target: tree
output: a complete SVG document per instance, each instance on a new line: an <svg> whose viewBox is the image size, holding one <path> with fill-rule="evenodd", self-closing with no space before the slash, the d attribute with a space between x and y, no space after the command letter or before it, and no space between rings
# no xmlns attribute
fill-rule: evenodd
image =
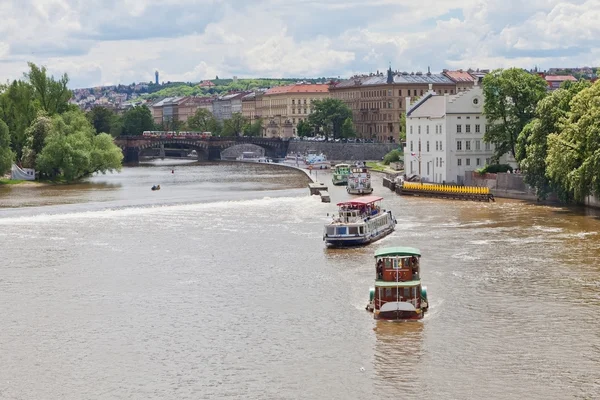
<svg viewBox="0 0 600 400"><path fill-rule="evenodd" d="M406 140L406 114L407 113L403 112L400 114L399 131L399 138L401 142L405 142Z"/></svg>
<svg viewBox="0 0 600 400"><path fill-rule="evenodd" d="M600 84L596 83L590 87L579 92L572 100L570 104L570 109L564 121L560 123L560 132L548 135L547 175L577 202L583 202L588 195L600 195L600 143L598 139L600 135Z"/></svg>
<svg viewBox="0 0 600 400"><path fill-rule="evenodd" d="M155 127L150 109L146 105L136 106L126 111L123 116L123 126L122 135L131 136L141 135L145 131L152 131Z"/></svg>
<svg viewBox="0 0 600 400"><path fill-rule="evenodd" d="M352 119L350 118L346 118L346 119L342 125L341 130L341 137L346 138L351 138L356 136L356 132L353 126Z"/></svg>
<svg viewBox="0 0 600 400"><path fill-rule="evenodd" d="M51 115L67 111L68 103L73 94L67 87L69 79L65 72L59 80L55 80L54 77L48 77L46 67L42 66L41 68L30 62L28 63L30 70L25 76L34 89L35 97L44 111Z"/></svg>
<svg viewBox="0 0 600 400"><path fill-rule="evenodd" d="M509 151L518 160L516 150L517 138L525 126L534 116L536 104L546 95L547 84L540 76L531 74L521 69L513 68L507 70L497 69L483 78L483 91L485 99L484 106L484 114L490 123L489 129L483 137L486 142L494 143L496 147L496 155L497 159Z"/></svg>
<svg viewBox="0 0 600 400"><path fill-rule="evenodd" d="M209 131L209 127L212 119L214 119L213 115L210 111L205 108L198 108L194 114L190 117L188 119L186 124L190 130L204 132Z"/></svg>
<svg viewBox="0 0 600 400"><path fill-rule="evenodd" d="M16 156L17 161L21 159L26 140L25 131L36 117L38 108L36 105L33 87L28 83L21 81L13 81L0 96L0 119L4 121L8 126L11 137L11 147Z"/></svg>
<svg viewBox="0 0 600 400"><path fill-rule="evenodd" d="M243 132L243 128L246 123L246 118L240 113L233 113L231 118L224 121L223 125L222 134L224 136L239 136Z"/></svg>
<svg viewBox="0 0 600 400"><path fill-rule="evenodd" d="M245 126L244 127L244 136L257 137L261 136L262 130L262 120L263 119L259 118L252 123L247 122Z"/></svg>
<svg viewBox="0 0 600 400"><path fill-rule="evenodd" d="M94 127L97 134L104 133L108 133L114 136L119 136L121 132L121 126L118 115L110 109L102 106L94 106L87 114L88 119Z"/></svg>
<svg viewBox="0 0 600 400"><path fill-rule="evenodd" d="M311 136L315 133L312 127L306 120L301 120L297 125L297 135L300 137L306 137Z"/></svg>
<svg viewBox="0 0 600 400"><path fill-rule="evenodd" d="M7 125L0 119L0 176L6 174L11 168L12 164L14 160L14 154L10 147L10 133Z"/></svg>
<svg viewBox="0 0 600 400"><path fill-rule="evenodd" d="M581 81L572 85L564 86L569 89L558 89L538 103L535 113L536 117L525 126L518 139L516 148L517 156L521 161L520 166L523 172L525 182L535 188L538 198L543 199L553 190L562 198L566 200L569 196L559 185L555 185L548 177L546 161L548 150L548 135L560 132L560 124L564 119L570 109L570 102L577 93L591 85L586 81Z"/></svg>
<svg viewBox="0 0 600 400"><path fill-rule="evenodd" d="M42 151L44 147L46 138L48 137L52 127L52 121L44 111L40 111L37 118L33 122L31 126L25 131L26 143L23 152L22 164L26 167L35 169L37 157Z"/></svg>
<svg viewBox="0 0 600 400"><path fill-rule="evenodd" d="M352 117L352 112L344 102L338 99L330 98L312 101L312 112L309 116L309 123L318 129L322 128L327 138L331 133L334 138L341 136L342 126L345 120Z"/></svg>
<svg viewBox="0 0 600 400"><path fill-rule="evenodd" d="M68 182L78 180L97 172L103 172L115 170L120 170L123 156L121 151L114 143L111 136L107 134L96 135L94 128L81 111L71 111L60 115L53 116L52 127L42 151L37 158L37 166L43 176L51 178L62 178Z"/></svg>

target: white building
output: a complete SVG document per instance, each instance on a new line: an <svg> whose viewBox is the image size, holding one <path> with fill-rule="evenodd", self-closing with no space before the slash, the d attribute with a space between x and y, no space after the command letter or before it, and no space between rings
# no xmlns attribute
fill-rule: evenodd
<svg viewBox="0 0 600 400"><path fill-rule="evenodd" d="M432 91L430 86L430 90L411 104L410 98L406 98L407 109L406 124L405 170L407 175L417 174L421 176L423 181L443 183L442 182L462 184L466 173L481 168L490 163L494 153L494 145L483 141L483 136L487 125L485 117L482 115L484 98L481 87L476 85L472 88L454 95L439 95Z"/></svg>

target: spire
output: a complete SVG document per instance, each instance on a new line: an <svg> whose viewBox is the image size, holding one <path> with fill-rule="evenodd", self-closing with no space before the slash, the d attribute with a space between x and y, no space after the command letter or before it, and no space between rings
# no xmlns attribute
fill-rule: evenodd
<svg viewBox="0 0 600 400"><path fill-rule="evenodd" d="M430 68L430 66L428 66L428 70L427 74L430 75L431 75Z"/></svg>
<svg viewBox="0 0 600 400"><path fill-rule="evenodd" d="M393 73L391 67L391 61L390 64L389 68L387 72L387 84L392 84L394 82Z"/></svg>

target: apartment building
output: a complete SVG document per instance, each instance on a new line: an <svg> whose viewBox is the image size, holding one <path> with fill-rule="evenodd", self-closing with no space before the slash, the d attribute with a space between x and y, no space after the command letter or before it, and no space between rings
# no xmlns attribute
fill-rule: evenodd
<svg viewBox="0 0 600 400"><path fill-rule="evenodd" d="M204 108L213 113L213 103L216 98L210 97L205 97L185 96L183 97L169 97L154 103L150 107L155 124L163 124L169 121L173 121L186 122L188 118L195 114L196 111L200 108Z"/></svg>
<svg viewBox="0 0 600 400"><path fill-rule="evenodd" d="M406 112L406 98L415 99L424 95L430 85L439 93L452 95L456 93L457 87L456 83L444 74L393 72L390 67L386 76L382 73L358 76L337 83L329 87L332 97L344 101L352 111L354 127L359 137L384 141L398 141L402 114Z"/></svg>
<svg viewBox="0 0 600 400"><path fill-rule="evenodd" d="M227 94L216 99L213 103L213 113L216 119L220 121L223 121L231 118L234 113L242 113L242 98L251 92L245 91L243 92Z"/></svg>
<svg viewBox="0 0 600 400"><path fill-rule="evenodd" d="M479 79L467 71L459 70L455 71L447 70L443 70L443 74L450 79L456 84L456 93L463 91L471 89Z"/></svg>

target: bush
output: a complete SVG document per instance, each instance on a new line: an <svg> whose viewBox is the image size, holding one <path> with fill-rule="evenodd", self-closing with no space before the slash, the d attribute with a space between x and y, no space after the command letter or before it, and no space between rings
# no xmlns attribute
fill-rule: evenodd
<svg viewBox="0 0 600 400"><path fill-rule="evenodd" d="M513 172L513 168L510 165L506 164L494 164L490 165L487 165L483 168L477 170L478 173L484 175L482 174L491 173L505 173L508 171Z"/></svg>
<svg viewBox="0 0 600 400"><path fill-rule="evenodd" d="M383 164L388 165L392 162L402 161L403 159L403 152L399 150L392 150L392 151L388 153L384 156L383 163Z"/></svg>

